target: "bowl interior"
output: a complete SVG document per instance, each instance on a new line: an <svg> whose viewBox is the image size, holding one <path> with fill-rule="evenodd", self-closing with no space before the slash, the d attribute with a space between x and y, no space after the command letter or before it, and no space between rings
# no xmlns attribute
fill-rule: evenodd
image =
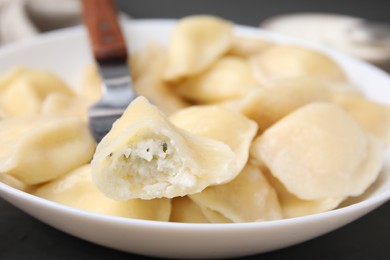
<svg viewBox="0 0 390 260"><path fill-rule="evenodd" d="M155 256L188 258L199 257L203 258L240 256L268 251L305 241L330 231L359 217L390 199L390 153L387 151L385 164L380 176L373 186L362 196L349 199L337 210L298 218L258 223L224 224L196 224L166 223L142 220L125 219L86 212L41 199L17 190L0 183L0 193L4 198L33 216L63 231L96 243L125 251ZM84 28L77 27L47 34L43 36L0 49L0 73L4 74L11 68L17 66L28 66L48 69L57 74L75 88L79 87L82 69L93 61ZM345 70L351 81L355 84L369 97L380 102L390 104L390 78L388 74L370 65L339 53L302 41L244 26L236 26L236 34L266 38L274 41L299 44L324 51L335 59ZM141 20L124 23L123 26L131 51L137 50L151 41L167 44L174 20ZM293 231L298 235L290 236Z"/></svg>

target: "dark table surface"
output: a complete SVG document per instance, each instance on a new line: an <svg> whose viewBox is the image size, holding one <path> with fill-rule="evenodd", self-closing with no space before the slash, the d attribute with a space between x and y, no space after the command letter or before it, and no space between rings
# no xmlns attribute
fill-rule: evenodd
<svg viewBox="0 0 390 260"><path fill-rule="evenodd" d="M192 1L172 0L156 1L152 0L134 1L117 0L118 5L121 10L136 18L176 18L195 13L207 13L221 16L241 24L258 25L263 19L279 13L308 11L313 12L329 12L353 15L382 21L390 22L388 0L322 1L301 0L287 1L236 0ZM125 253L98 246L63 233L31 217L0 198L0 260L25 259L92 259L96 260L105 259L141 259L145 257ZM330 233L309 241L287 248L272 252L254 256L249 256L243 259L343 259L347 260L354 259L390 259L390 201L384 205L358 220Z"/></svg>
<svg viewBox="0 0 390 260"><path fill-rule="evenodd" d="M86 242L57 230L33 218L1 199L0 200L0 260L27 259L38 259L42 260L61 259L92 259L96 260L105 259L146 259L146 257L116 251ZM382 206L360 219L332 232L312 240L287 248L259 255L249 256L242 259L257 259L268 260L275 259L279 260L286 259L339 259L348 260L353 259L386 260L390 259L390 201Z"/></svg>

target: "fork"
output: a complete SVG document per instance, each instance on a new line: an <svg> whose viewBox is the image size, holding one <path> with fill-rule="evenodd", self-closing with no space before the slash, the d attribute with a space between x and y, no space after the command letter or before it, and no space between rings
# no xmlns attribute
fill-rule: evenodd
<svg viewBox="0 0 390 260"><path fill-rule="evenodd" d="M127 63L128 57L127 47L118 22L116 8L113 0L82 0L84 22L86 26L94 56L101 80L102 98L88 109L89 124L91 132L97 143L102 139L111 128L113 123L121 116L128 105L137 96L132 87L131 77L129 67Z"/></svg>

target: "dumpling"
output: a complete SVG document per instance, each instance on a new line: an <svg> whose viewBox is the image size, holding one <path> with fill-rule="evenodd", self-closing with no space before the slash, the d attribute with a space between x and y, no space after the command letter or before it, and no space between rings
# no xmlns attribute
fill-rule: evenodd
<svg viewBox="0 0 390 260"><path fill-rule="evenodd" d="M209 187L199 193L189 195L190 198L199 205L218 213L231 222L247 222L273 220L282 218L281 210L276 193L264 176L259 167L254 166L249 163L235 179L228 183L221 185L217 185ZM221 222L221 217L215 218L211 217L210 222ZM211 216L206 213L206 218Z"/></svg>
<svg viewBox="0 0 390 260"><path fill-rule="evenodd" d="M57 179L42 185L33 192L34 195L56 202L69 206L92 212L130 218L164 221L168 221L170 216L171 207L171 203L169 199L163 199L147 200L135 199L124 201L116 201L108 198L101 193L93 184L91 176L91 166L87 164L76 169Z"/></svg>
<svg viewBox="0 0 390 260"><path fill-rule="evenodd" d="M0 148L0 172L8 174L29 185L37 184L54 179L91 160L95 149L95 142L91 135L86 123L79 119L74 117L69 118L65 117L20 117L2 120L0 122Z"/></svg>
<svg viewBox="0 0 390 260"><path fill-rule="evenodd" d="M235 154L235 162L238 172L242 170L247 162L249 154L249 150L251 143L257 132L257 127L256 123L237 112L225 109L215 105L208 106L194 106L179 111L168 118L177 126L187 131L200 136L217 140L229 145L232 150Z"/></svg>
<svg viewBox="0 0 390 260"><path fill-rule="evenodd" d="M257 79L261 83L271 79L286 77L309 76L324 80L335 81L346 81L346 77L341 67L328 56L318 51L295 45L279 44L268 48L263 52L251 58L251 62Z"/></svg>
<svg viewBox="0 0 390 260"><path fill-rule="evenodd" d="M374 101L368 99L362 96L354 95L335 95L334 102L344 108L358 123L362 127L367 131L371 133L377 137L382 140L385 145L388 145L390 140L390 107L386 105L378 103Z"/></svg>
<svg viewBox="0 0 390 260"><path fill-rule="evenodd" d="M375 180L379 174L383 162L382 158L383 146L377 138L365 132L346 111L334 104L318 102L306 105L291 113L269 128L254 141L251 150L251 156L265 164L272 174L276 178L285 186L287 190L299 198L305 200L314 200L328 198L355 196L362 194Z"/></svg>
<svg viewBox="0 0 390 260"><path fill-rule="evenodd" d="M62 80L52 73L44 70L21 68L17 68L10 72L0 83L0 106L11 116L34 115L39 113L41 108L42 103L49 94L54 93L61 93L70 96L74 96L74 93L71 88L66 85Z"/></svg>
<svg viewBox="0 0 390 260"><path fill-rule="evenodd" d="M280 181L273 176L266 167L262 167L262 171L267 178L271 186L275 189L280 205L282 212L283 218L290 218L304 216L323 212L331 210L337 208L341 202L345 200L345 197L330 197L322 199L312 200L303 200L294 195L287 190Z"/></svg>
<svg viewBox="0 0 390 260"><path fill-rule="evenodd" d="M326 101L331 100L331 94L329 90L321 81L306 77L298 77L296 78L283 78L267 82L262 88L254 89L241 99L223 103L222 106L239 111L248 117L256 121L259 126L260 132L262 132L283 117L302 106L315 101Z"/></svg>
<svg viewBox="0 0 390 260"><path fill-rule="evenodd" d="M255 88L258 84L253 75L252 70L248 62L242 58L231 56L221 58L217 61L208 69L203 73L190 77L177 85L174 88L180 95L188 99L197 103L213 103L244 96L249 90Z"/></svg>
<svg viewBox="0 0 390 260"><path fill-rule="evenodd" d="M226 52L231 47L233 28L232 23L217 17L206 15L196 15L187 17L180 20L173 29L169 43L168 58L167 66L164 75L164 79L168 81L175 81L184 77L197 74L203 71Z"/></svg>
<svg viewBox="0 0 390 260"><path fill-rule="evenodd" d="M122 116L113 125L111 130L98 145L92 163L92 171L93 179L97 187L108 197L119 200L134 198L150 199L164 197L170 198L198 192L211 185L227 182L236 176L239 171L235 163L235 155L230 147L222 142L192 134L173 125L156 107L152 105L143 97L139 97L131 103Z"/></svg>
<svg viewBox="0 0 390 260"><path fill-rule="evenodd" d="M186 196L182 197L176 197L171 200L172 206L171 214L169 222L197 223L209 223L209 222L203 213L199 206Z"/></svg>

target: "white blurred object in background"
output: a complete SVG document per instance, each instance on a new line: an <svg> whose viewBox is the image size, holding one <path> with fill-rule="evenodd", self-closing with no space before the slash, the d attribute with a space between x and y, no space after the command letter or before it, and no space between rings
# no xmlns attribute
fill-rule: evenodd
<svg viewBox="0 0 390 260"><path fill-rule="evenodd" d="M273 31L308 40L319 43L327 47L335 49L344 52L390 71L390 24L372 22L356 17L344 15L324 13L294 13L290 14L278 15L267 19L259 25L263 29Z"/></svg>
<svg viewBox="0 0 390 260"><path fill-rule="evenodd" d="M79 0L0 0L0 45L9 43L28 38L40 33L53 30L77 25L82 23L81 10L81 5ZM123 13L119 13L120 20L124 20L130 18L129 16Z"/></svg>
<svg viewBox="0 0 390 260"><path fill-rule="evenodd" d="M6 0L0 0L0 44L4 44L31 37L41 32L75 25L81 23L80 8L80 4L78 0Z"/></svg>

